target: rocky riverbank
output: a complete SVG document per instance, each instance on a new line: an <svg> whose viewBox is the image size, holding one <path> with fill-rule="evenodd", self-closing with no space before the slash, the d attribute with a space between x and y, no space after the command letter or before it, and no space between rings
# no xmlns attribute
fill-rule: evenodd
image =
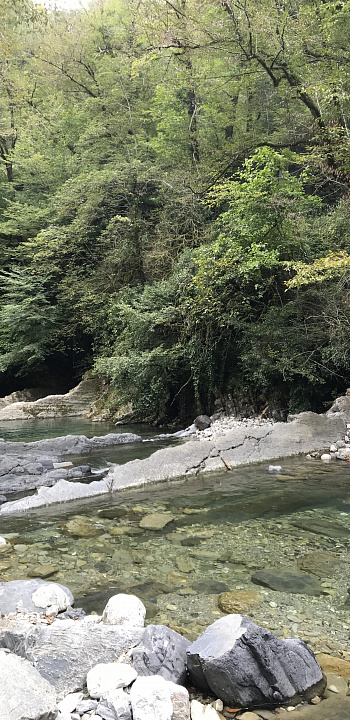
<svg viewBox="0 0 350 720"><path fill-rule="evenodd" d="M192 438L191 427L185 433L189 438L185 443L154 452L149 458L131 461L124 464L113 466L103 480L93 482L88 485L79 482L71 483L62 477L51 487L39 487L36 495L4 503L0 510L0 514L19 513L29 509L80 498L113 492L150 483L224 469L229 470L236 466L321 451L344 441L350 421L350 394L337 399L330 410L321 416L308 411L288 418L288 423L262 421L244 421L225 432L222 423L220 430L216 432L212 429L198 441L198 437ZM97 443L113 444L120 438L119 442L133 442L136 438L121 434L91 439L71 436L52 440L43 440L36 443L2 443L0 450L5 453L30 451L39 447L47 453L79 453Z"/></svg>
<svg viewBox="0 0 350 720"><path fill-rule="evenodd" d="M93 614L86 616L83 611L72 607L74 599L69 589L64 586L39 580L0 583L0 662L2 681L0 688L0 720L150 720L221 720L226 717L241 720L271 720L288 717L292 709L297 720L348 720L350 709L349 687L350 663L327 655L319 656L319 663L307 645L297 638L280 639L241 614L228 614L207 627L193 642L166 625L144 625L146 609L137 596L118 594L110 598L101 615Z"/></svg>

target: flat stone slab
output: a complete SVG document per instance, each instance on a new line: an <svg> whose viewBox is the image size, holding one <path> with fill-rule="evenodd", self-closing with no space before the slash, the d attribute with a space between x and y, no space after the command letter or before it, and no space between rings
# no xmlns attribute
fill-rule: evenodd
<svg viewBox="0 0 350 720"><path fill-rule="evenodd" d="M292 524L297 527L306 531L337 539L346 539L350 537L350 530L342 524L335 521L330 521L321 519L295 520Z"/></svg>
<svg viewBox="0 0 350 720"><path fill-rule="evenodd" d="M304 573L285 572L277 569L271 569L270 571L266 570L258 571L252 575L251 579L256 584L264 586L276 591L298 594L303 594L315 596L320 596L323 592L321 584L313 577Z"/></svg>

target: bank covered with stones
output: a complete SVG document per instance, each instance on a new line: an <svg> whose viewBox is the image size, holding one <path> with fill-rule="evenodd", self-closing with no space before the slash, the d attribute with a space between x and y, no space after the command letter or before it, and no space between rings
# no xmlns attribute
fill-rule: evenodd
<svg viewBox="0 0 350 720"><path fill-rule="evenodd" d="M103 479L93 481L89 484L79 482L78 477L73 484L70 479L59 473L49 475L50 482L34 482L38 494L4 503L0 510L0 514L18 513L30 509L81 498L105 494L146 484L223 469L228 470L240 465L269 461L278 458L327 450L336 443L344 443L350 421L350 394L336 400L331 409L322 416L308 411L289 418L287 423L265 423L257 421L252 424L243 424L218 437L207 437L201 441L190 438L180 444L159 450L146 459L133 460L122 465L114 465ZM2 443L0 449L8 462L13 462L24 453L28 458L34 450L33 462L41 462L37 452L43 453L45 463L49 463L53 455L60 457L68 453L78 454L87 451L96 444L108 446L119 443L140 441L141 437L125 433L89 439L79 436L70 436L31 443ZM348 450L344 448L335 453L346 458Z"/></svg>
<svg viewBox="0 0 350 720"><path fill-rule="evenodd" d="M350 698L347 697L350 663L340 661L341 674L325 674L308 646L297 638L280 639L241 614L230 614L214 622L193 643L167 625L149 625L144 628L146 608L135 595L118 594L110 598L101 616L94 614L86 616L83 611L72 607L74 599L67 587L39 580L0 583L0 665L2 681L0 688L0 720L156 720L219 720L230 717L244 720L263 720L286 716L293 709L297 718L346 720L350 713Z"/></svg>

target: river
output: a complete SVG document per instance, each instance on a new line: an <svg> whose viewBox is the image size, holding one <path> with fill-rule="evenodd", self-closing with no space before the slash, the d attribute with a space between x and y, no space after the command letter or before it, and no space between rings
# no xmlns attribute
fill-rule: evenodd
<svg viewBox="0 0 350 720"><path fill-rule="evenodd" d="M280 461L283 472L275 477L267 472L267 463L162 483L144 488L48 508L19 517L6 517L1 520L0 534L10 539L11 546L0 555L1 580L41 577L67 585L76 597L76 604L88 611L101 611L108 597L120 591L135 593L146 603L148 622L170 625L192 639L211 622L224 614L222 593L230 592L234 610L243 612L281 637L294 635L302 638L316 651L347 653L350 625L350 607L348 589L350 585L350 463L341 462L326 464L299 456ZM73 419L16 424L8 423L0 429L3 438L31 440L68 433L101 434L115 430L114 426ZM97 469L109 462L122 462L149 454L169 441L163 440L97 451L88 461ZM151 513L166 514L169 521L161 530L146 530L139 526L142 518ZM297 585L290 587L290 578L282 573L295 573L310 582L311 594L295 592ZM260 571L276 573L282 586L278 591L261 584ZM143 440L150 440L155 429L142 427ZM140 428L122 426L121 430L137 432ZM83 460L74 456L74 465Z"/></svg>

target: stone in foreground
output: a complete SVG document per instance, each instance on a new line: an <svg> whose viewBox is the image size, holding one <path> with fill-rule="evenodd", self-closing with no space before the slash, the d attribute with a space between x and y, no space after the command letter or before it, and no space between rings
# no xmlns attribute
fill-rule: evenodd
<svg viewBox="0 0 350 720"><path fill-rule="evenodd" d="M173 712L173 708L170 691L168 684L163 677L156 675L152 677L138 677L132 687L130 693L133 720L172 720Z"/></svg>
<svg viewBox="0 0 350 720"><path fill-rule="evenodd" d="M95 624L67 620L54 623L49 627L38 626L29 634L25 642L25 655L43 677L49 681L56 689L57 694L60 699L73 692L80 690L84 687L88 671L98 663L108 663L116 661L122 653L128 651L132 646L140 641L143 632L142 628L106 626L101 623Z"/></svg>
<svg viewBox="0 0 350 720"><path fill-rule="evenodd" d="M144 622L146 614L146 609L141 600L137 596L120 593L111 597L108 601L102 616L102 623L109 625L117 625L139 627L144 627Z"/></svg>
<svg viewBox="0 0 350 720"><path fill-rule="evenodd" d="M139 675L145 676L156 675L162 676L166 680L179 684L183 683L186 677L186 652L191 642L178 633L163 625L149 625L145 631L141 643L132 650L132 658L133 666Z"/></svg>
<svg viewBox="0 0 350 720"><path fill-rule="evenodd" d="M101 701L96 708L97 715L103 719L101 720L132 720L131 710L129 696L122 690L117 690L108 693Z"/></svg>
<svg viewBox="0 0 350 720"><path fill-rule="evenodd" d="M15 655L2 652L0 654L0 675L1 679L0 690L0 720L52 720L56 715L56 694L54 689L32 666L29 662Z"/></svg>
<svg viewBox="0 0 350 720"><path fill-rule="evenodd" d="M99 699L107 693L113 691L129 686L137 678L137 673L129 664L115 663L99 663L90 670L87 675L87 687L90 697L94 699Z"/></svg>
<svg viewBox="0 0 350 720"><path fill-rule="evenodd" d="M74 599L72 594L69 589L57 583L52 583L39 579L32 579L30 580L17 580L0 583L0 613L4 615L15 612L18 607L22 610L26 609L27 611L45 613L48 608L55 604L61 611L74 604Z"/></svg>
<svg viewBox="0 0 350 720"><path fill-rule="evenodd" d="M234 614L220 619L207 628L189 648L187 652L187 666L192 681L196 687L205 692L214 694L230 707L249 707L267 705L279 705L299 697L310 697L322 693L325 685L322 672L313 653L301 640L294 638L281 640L273 635L267 630L260 628L244 616Z"/></svg>

